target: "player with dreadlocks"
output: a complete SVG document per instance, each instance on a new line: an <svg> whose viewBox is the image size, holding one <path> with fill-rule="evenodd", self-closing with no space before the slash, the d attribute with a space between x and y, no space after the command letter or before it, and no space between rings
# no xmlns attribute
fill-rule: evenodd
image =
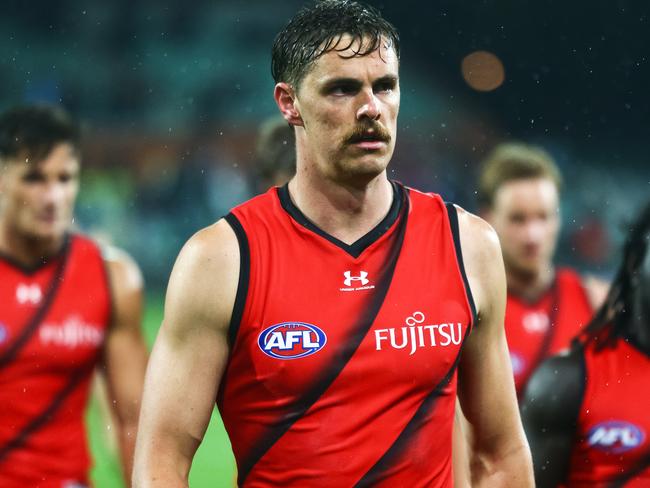
<svg viewBox="0 0 650 488"><path fill-rule="evenodd" d="M632 487L650 486L650 417L647 413L650 402L650 280L650 203L629 230L621 265L606 300L582 334L577 337L568 355L555 356L546 361L531 379L522 407L524 423L533 454L537 487L575 486Z"/></svg>

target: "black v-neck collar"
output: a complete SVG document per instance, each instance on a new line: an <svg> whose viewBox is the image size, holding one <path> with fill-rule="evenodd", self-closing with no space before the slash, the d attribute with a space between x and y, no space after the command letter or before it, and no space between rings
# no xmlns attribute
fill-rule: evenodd
<svg viewBox="0 0 650 488"><path fill-rule="evenodd" d="M72 237L70 233L66 233L60 249L51 255L42 258L41 261L31 266L28 266L18 261L11 256L7 254L0 252L0 260L5 261L6 263L20 271L24 275L29 276L34 274L51 263L63 257L68 251Z"/></svg>
<svg viewBox="0 0 650 488"><path fill-rule="evenodd" d="M371 230L352 244L348 244L327 233L321 229L306 217L298 207L292 202L289 192L288 183L277 189L279 200L284 210L299 224L329 241L355 258L387 232L400 216L401 211L404 206L405 192L403 186L394 181L390 181L393 191L393 200L390 208L386 216Z"/></svg>

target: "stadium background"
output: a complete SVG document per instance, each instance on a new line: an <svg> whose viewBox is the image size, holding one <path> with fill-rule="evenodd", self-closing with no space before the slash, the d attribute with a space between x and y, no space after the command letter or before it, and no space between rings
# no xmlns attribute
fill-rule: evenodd
<svg viewBox="0 0 650 488"><path fill-rule="evenodd" d="M0 110L23 101L61 102L85 123L84 166L76 223L84 230L123 247L139 261L147 282L146 338L151 345L161 319L164 290L173 261L183 242L197 229L209 224L255 192L254 142L260 123L277 112L272 97L269 52L275 34L303 2L294 0L276 1L87 1L79 0L22 2L5 0L0 7ZM397 148L389 175L424 190L435 191L475 212L476 169L484 154L499 141L518 139L542 145L555 156L566 178L562 206L563 228L557 260L606 277L611 275L623 226L650 196L650 169L646 147L650 134L649 8L643 2L618 0L589 2L474 0L445 0L427 3L412 0L367 2L380 8L402 33L401 89L402 101ZM234 462L222 427L216 414L192 469L191 486L228 486L234 475ZM99 488L122 486L107 422L95 400L88 414L96 466L92 475Z"/></svg>

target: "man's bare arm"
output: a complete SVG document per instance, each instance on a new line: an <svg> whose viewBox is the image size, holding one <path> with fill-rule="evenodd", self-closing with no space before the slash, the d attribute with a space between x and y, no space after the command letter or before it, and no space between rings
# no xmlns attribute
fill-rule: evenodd
<svg viewBox="0 0 650 488"><path fill-rule="evenodd" d="M223 220L193 236L183 248L172 271L166 298L164 319L156 341L148 367L137 442L133 482L136 487L179 487L188 485L188 475L192 460L207 428L228 354L227 331L236 295L239 271L239 249L236 236L228 224Z"/></svg>
<svg viewBox="0 0 650 488"><path fill-rule="evenodd" d="M468 441L468 433L464 431L467 422L464 417L457 399L453 430L452 458L454 479L454 487L461 488L467 488L471 487L470 471L469 466Z"/></svg>
<svg viewBox="0 0 650 488"><path fill-rule="evenodd" d="M472 487L513 487L522 488L534 486L531 455L522 426L517 405L514 383L503 325L506 299L505 273L498 238L492 228L482 220L458 208L460 236L463 259L477 309L479 318L464 347L459 368L459 397L462 409L471 429L471 467Z"/></svg>
<svg viewBox="0 0 650 488"><path fill-rule="evenodd" d="M136 435L147 357L147 351L141 331L143 300L143 282L139 268L129 256L120 251L109 249L105 254L105 259L110 278L113 302L112 324L107 336L105 345L103 370L106 376L110 401L117 423L117 433L122 461L123 472L126 480L130 479L132 469Z"/></svg>

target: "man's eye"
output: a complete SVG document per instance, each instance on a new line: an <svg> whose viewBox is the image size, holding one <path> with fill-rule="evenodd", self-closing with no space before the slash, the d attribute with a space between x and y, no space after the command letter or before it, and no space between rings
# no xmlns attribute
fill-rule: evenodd
<svg viewBox="0 0 650 488"><path fill-rule="evenodd" d="M520 224L524 223L526 219L525 216L516 214L510 216L510 220L511 222L516 224Z"/></svg>
<svg viewBox="0 0 650 488"><path fill-rule="evenodd" d="M331 94L336 95L345 95L354 94L356 90L357 89L353 86L349 85L337 85L333 87L332 87L330 91Z"/></svg>
<svg viewBox="0 0 650 488"><path fill-rule="evenodd" d="M73 179L73 175L71 174L63 174L59 176L59 181L62 183L66 183L72 180Z"/></svg>
<svg viewBox="0 0 650 488"><path fill-rule="evenodd" d="M389 92L393 90L394 88L394 83L390 82L384 82L386 83L381 83L375 86L375 92Z"/></svg>
<svg viewBox="0 0 650 488"><path fill-rule="evenodd" d="M22 178L23 182L33 183L45 181L43 175L37 172L29 172L31 173L26 173Z"/></svg>

